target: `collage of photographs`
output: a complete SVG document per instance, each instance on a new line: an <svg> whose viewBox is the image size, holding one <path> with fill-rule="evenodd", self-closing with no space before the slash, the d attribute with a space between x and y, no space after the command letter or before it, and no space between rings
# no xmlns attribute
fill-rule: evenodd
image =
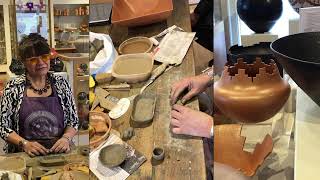
<svg viewBox="0 0 320 180"><path fill-rule="evenodd" d="M0 0L0 180L187 180L319 180L320 160L318 153L320 146L320 94L320 65L320 0Z"/></svg>

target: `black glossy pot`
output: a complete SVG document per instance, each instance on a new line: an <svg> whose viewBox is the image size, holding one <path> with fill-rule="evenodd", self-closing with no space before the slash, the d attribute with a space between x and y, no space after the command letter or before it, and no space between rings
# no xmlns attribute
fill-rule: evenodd
<svg viewBox="0 0 320 180"><path fill-rule="evenodd" d="M271 49L274 53L278 61L289 75L303 91L310 96L312 100L320 106L320 42L320 32L310 32L306 33L302 33L288 36L278 39L271 44Z"/></svg>
<svg viewBox="0 0 320 180"><path fill-rule="evenodd" d="M283 8L282 5L282 0L237 0L237 11L239 15L240 18L247 24L250 29L257 33L261 33L268 32L273 26L279 18L281 16Z"/></svg>

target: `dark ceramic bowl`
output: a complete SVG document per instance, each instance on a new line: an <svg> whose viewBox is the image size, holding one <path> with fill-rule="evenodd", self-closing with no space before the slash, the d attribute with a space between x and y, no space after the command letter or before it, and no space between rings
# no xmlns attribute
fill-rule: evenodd
<svg viewBox="0 0 320 180"><path fill-rule="evenodd" d="M310 32L306 33L301 33L284 37L279 39L275 41L271 44L271 49L275 55L278 61L289 75L305 93L309 95L310 98L320 106L320 42L320 32Z"/></svg>

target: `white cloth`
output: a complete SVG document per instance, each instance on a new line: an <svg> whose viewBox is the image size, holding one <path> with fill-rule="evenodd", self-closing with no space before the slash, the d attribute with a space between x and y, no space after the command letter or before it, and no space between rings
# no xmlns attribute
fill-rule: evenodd
<svg viewBox="0 0 320 180"><path fill-rule="evenodd" d="M110 72L114 61L118 54L112 42L112 40L109 35L98 33L89 32L90 39L90 43L94 41L94 39L103 40L104 42L104 48L98 52L98 53L94 60L90 62L90 74L94 75L99 73Z"/></svg>

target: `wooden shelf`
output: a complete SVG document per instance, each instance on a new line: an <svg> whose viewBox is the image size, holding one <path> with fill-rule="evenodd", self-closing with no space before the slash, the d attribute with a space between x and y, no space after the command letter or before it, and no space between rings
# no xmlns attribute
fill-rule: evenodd
<svg viewBox="0 0 320 180"><path fill-rule="evenodd" d="M89 81L89 75L84 75L82 76L76 76L77 80L81 82L84 81Z"/></svg>

